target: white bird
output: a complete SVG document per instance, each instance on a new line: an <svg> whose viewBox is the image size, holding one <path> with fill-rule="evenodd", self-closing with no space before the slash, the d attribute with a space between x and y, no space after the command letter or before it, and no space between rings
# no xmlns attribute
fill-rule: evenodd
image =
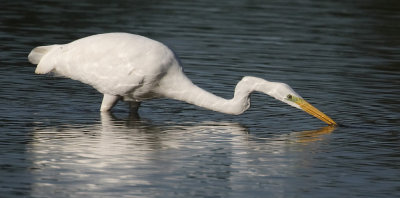
<svg viewBox="0 0 400 198"><path fill-rule="evenodd" d="M218 112L237 115L242 113L250 107L250 94L254 91L262 92L287 104L305 111L330 125L337 125L333 120L308 103L287 84L278 82L271 82L257 77L245 76L236 86L233 99L224 99L206 91L193 84L189 78L183 73L182 67L174 52L162 43L142 36L126 33L105 33L82 38L67 44L40 46L33 49L27 57L32 64L37 64L35 74L45 74L50 72L89 84L104 95L101 106L100 111L109 111L121 99L130 103L133 111L137 111L141 101L154 98L164 97L179 100Z"/></svg>

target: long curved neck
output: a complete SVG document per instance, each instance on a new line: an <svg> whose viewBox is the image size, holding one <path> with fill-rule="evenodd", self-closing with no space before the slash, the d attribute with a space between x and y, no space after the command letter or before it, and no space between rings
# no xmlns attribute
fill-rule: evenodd
<svg viewBox="0 0 400 198"><path fill-rule="evenodd" d="M250 106L250 100L249 95L254 91L260 91L265 92L269 90L260 87L265 87L265 83L271 83L260 78L250 77L244 77L236 86L234 96L232 99L225 99L208 92L193 84L185 75L181 75L172 77L164 81L166 83L161 83L159 92L165 97L182 101L202 107L211 110L223 113L237 115L242 113L247 110Z"/></svg>

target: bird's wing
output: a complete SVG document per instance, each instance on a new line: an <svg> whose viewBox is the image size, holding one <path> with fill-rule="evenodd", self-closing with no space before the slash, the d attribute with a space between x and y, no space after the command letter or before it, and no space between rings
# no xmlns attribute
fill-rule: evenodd
<svg viewBox="0 0 400 198"><path fill-rule="evenodd" d="M57 57L55 73L59 75L71 78L93 86L102 93L117 94L121 94L130 90L140 85L143 80L144 75L137 60L135 61L132 54L127 51L118 43L113 43L101 41L94 41L90 42L85 40L80 42L74 42L61 46L56 56Z"/></svg>

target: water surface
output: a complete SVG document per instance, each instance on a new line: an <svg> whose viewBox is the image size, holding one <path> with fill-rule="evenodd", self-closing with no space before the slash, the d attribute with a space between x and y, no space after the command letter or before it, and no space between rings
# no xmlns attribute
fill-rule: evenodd
<svg viewBox="0 0 400 198"><path fill-rule="evenodd" d="M331 0L313 1L165 1L83 1L79 2L44 1L1 1L0 24L0 169L0 194L5 197L394 197L400 196L400 157L399 152L400 86L400 5L396 0L339 2ZM128 32L142 35L164 42L172 48L182 60L187 75L199 86L223 97L230 98L237 83L245 74L287 83L311 103L344 126L332 128L302 112L261 94L252 94L252 107L242 115L235 116L216 113L177 101L160 99L144 102L139 112L140 117L129 116L125 103L118 104L112 114L102 114L98 112L102 96L89 86L65 78L35 75L34 68L27 60L28 53L34 46L58 43L66 43L85 36L106 32Z"/></svg>

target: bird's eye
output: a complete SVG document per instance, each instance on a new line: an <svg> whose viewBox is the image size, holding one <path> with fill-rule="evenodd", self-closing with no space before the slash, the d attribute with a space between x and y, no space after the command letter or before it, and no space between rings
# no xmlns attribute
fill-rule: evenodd
<svg viewBox="0 0 400 198"><path fill-rule="evenodd" d="M290 93L288 96L287 94L287 99L291 100L293 97Z"/></svg>

